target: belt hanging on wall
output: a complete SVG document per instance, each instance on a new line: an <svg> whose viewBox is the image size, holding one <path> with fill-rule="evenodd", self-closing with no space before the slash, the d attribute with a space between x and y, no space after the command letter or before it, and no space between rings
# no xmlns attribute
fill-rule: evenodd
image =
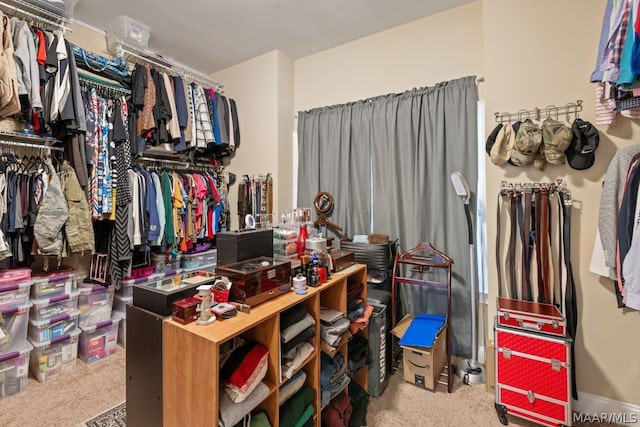
<svg viewBox="0 0 640 427"><path fill-rule="evenodd" d="M568 259L564 250L564 239L569 236L564 231L568 219L561 206L572 204L572 197L563 180L558 180L553 183L502 183L498 195L496 249L496 264L498 275L499 295L515 299L552 304L563 306L562 296L569 280L561 273L567 270ZM558 198L559 203L551 203L552 198Z"/></svg>

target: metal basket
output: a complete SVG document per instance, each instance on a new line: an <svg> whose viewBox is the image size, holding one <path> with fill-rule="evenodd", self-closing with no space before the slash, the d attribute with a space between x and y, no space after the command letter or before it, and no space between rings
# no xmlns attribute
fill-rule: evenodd
<svg viewBox="0 0 640 427"><path fill-rule="evenodd" d="M390 244L375 244L351 242L340 242L340 249L354 253L354 259L356 263L365 264L369 270L385 271L389 269L392 261L391 254Z"/></svg>

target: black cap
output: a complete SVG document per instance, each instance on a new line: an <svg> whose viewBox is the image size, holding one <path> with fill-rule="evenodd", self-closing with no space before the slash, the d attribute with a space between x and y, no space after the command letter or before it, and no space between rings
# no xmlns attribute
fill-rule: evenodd
<svg viewBox="0 0 640 427"><path fill-rule="evenodd" d="M595 152L599 144L599 132L591 123L578 118L576 118L572 126L573 137L570 146L566 149L565 154L567 161L572 168L578 170L584 170L590 168L595 162Z"/></svg>

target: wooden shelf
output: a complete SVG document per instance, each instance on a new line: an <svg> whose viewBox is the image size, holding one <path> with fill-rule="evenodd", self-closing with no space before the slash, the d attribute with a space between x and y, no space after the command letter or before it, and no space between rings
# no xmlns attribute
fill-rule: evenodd
<svg viewBox="0 0 640 427"><path fill-rule="evenodd" d="M163 392L164 426L187 425L192 427L218 425L219 375L220 345L237 336L256 341L269 348L269 365L264 382L269 386L270 394L257 408L266 412L272 425L279 425L279 387L282 382L280 362L280 313L298 304L304 304L308 311L316 320L316 337L320 337L319 330L320 321L319 317L320 307L323 303L346 314L346 291L348 283L360 281L364 284L363 297L366 301L366 266L357 264L332 275L330 280L316 288L308 287L306 296L289 292L251 308L250 314L240 313L234 318L217 321L205 327L194 322L186 325L168 319L164 321ZM320 426L320 345L319 338L316 338L314 351L297 370L304 370L307 375L306 384L314 390L314 425ZM354 380L367 390L367 369L361 369ZM346 357L347 350L345 346L343 351Z"/></svg>

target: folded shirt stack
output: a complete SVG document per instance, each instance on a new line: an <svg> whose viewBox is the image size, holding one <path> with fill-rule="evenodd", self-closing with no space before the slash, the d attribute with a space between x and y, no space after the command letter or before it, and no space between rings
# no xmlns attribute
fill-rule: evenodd
<svg viewBox="0 0 640 427"><path fill-rule="evenodd" d="M321 406L326 406L335 397L343 391L350 381L350 377L348 375L347 364L342 353L338 353L333 358L321 352Z"/></svg>
<svg viewBox="0 0 640 427"><path fill-rule="evenodd" d="M320 333L321 337L329 346L336 347L342 339L343 341L342 334L349 329L349 320L339 311L323 307L321 307L320 314L321 325L320 326Z"/></svg>
<svg viewBox="0 0 640 427"><path fill-rule="evenodd" d="M266 375L268 367L268 349L263 345L253 342L249 342L242 346L235 349L222 366L220 372L220 382L225 386L224 390L233 403L240 403L247 399Z"/></svg>
<svg viewBox="0 0 640 427"><path fill-rule="evenodd" d="M281 361L282 375L286 378L290 378L294 373L313 352L315 348L311 343L316 334L315 329L315 320L303 305L298 305L281 313L280 322L281 352Z"/></svg>

